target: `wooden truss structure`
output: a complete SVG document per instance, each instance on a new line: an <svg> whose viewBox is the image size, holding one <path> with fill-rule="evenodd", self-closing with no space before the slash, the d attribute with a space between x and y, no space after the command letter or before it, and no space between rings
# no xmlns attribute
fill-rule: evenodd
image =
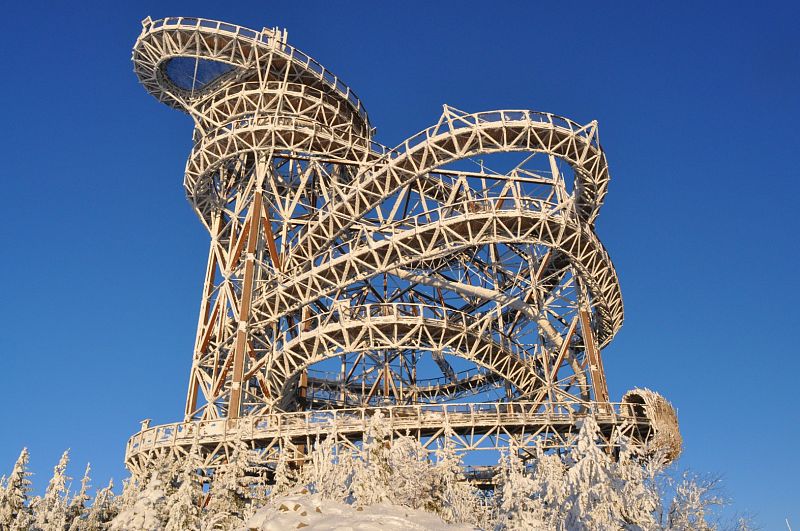
<svg viewBox="0 0 800 531"><path fill-rule="evenodd" d="M524 448L543 440L554 446L569 446L579 417L595 413L608 436L619 430L645 441L655 430L645 408L610 403L600 354L622 325L623 307L616 272L593 227L607 190L609 172L595 122L584 125L547 113L510 109L469 114L447 106L436 124L391 149L378 144L363 103L347 85L310 57L287 44L285 30L257 30L196 18L146 19L133 51L134 69L144 88L161 102L187 113L194 122L194 144L184 178L187 197L212 236L183 423L144 429L128 443L126 462L138 471L154 456L200 444L214 463L239 440L270 455L287 445L304 449L321 430L353 442L362 434L366 416L384 410L394 433L413 433L428 441L441 436L447 423L465 450L498 447L512 442Z"/></svg>

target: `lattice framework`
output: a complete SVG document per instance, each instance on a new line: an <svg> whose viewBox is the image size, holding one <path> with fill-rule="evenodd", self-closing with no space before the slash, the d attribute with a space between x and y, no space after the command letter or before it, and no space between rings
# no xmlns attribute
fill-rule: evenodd
<svg viewBox="0 0 800 531"><path fill-rule="evenodd" d="M336 418L335 436L355 442L363 432L363 420L378 408L389 412L392 432L404 430L430 441L442 436L443 423L454 425L463 450L513 443L525 448L544 440L557 447L569 446L579 417L596 412L607 435L620 431L644 442L655 429L642 411L609 403L601 352L623 324L623 304L614 267L593 229L607 190L609 173L596 122L582 125L556 115L526 110L500 110L468 114L447 105L437 123L391 149L377 143L365 108L354 92L315 60L286 43L286 31L266 28L259 32L225 23L193 18L147 19L133 51L134 70L145 89L161 102L187 113L194 120L194 143L183 178L187 196L211 237L211 241L183 423L153 428L147 426L130 440L125 460L134 471L162 452L185 452L190 443L205 447L210 464L222 459L242 439L268 457L287 444L296 450L306 448L322 427L315 414ZM494 172L483 160L492 157L510 166Z"/></svg>

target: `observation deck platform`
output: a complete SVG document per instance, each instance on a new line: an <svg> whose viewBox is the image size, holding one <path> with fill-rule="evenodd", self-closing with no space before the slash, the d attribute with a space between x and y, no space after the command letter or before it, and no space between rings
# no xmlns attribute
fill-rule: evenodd
<svg viewBox="0 0 800 531"><path fill-rule="evenodd" d="M619 437L626 437L634 444L647 446L659 435L673 428L631 402L611 403L585 403L531 402L490 403L431 404L352 408L280 413L249 417L176 423L147 427L131 437L127 444L125 458L127 467L135 472L156 456L175 451L180 455L197 446L203 455L225 455L224 449L243 442L251 449L261 450L265 464L275 459L280 448L287 444L307 450L318 440L331 436L350 444L362 438L372 417L380 411L391 439L408 435L416 436L428 448L440 437L450 437L458 451L499 450L513 445L524 451L533 452L538 443L544 448L567 448L571 446L585 418L592 414L600 427L605 445L614 445Z"/></svg>

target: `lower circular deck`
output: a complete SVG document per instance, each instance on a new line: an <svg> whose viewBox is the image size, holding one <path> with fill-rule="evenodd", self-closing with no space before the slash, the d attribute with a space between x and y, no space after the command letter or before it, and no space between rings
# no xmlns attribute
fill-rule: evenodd
<svg viewBox="0 0 800 531"><path fill-rule="evenodd" d="M261 452L265 464L274 462L280 452L290 447L293 454L306 453L318 440L333 436L347 444L356 444L364 435L373 416L379 413L390 438L413 435L429 447L442 437L449 437L458 451L498 450L512 446L532 452L538 446L546 448L571 448L585 418L591 415L595 418L607 445L613 445L621 436L636 444L646 445L654 436L658 428L648 416L628 403L600 403L509 402L503 403L428 404L404 406L372 407L280 413L250 417L176 423L144 428L128 441L125 458L126 465L134 474L145 469L149 462L170 453L182 455L194 448L199 448L210 468L223 461L237 445L244 443L250 448Z"/></svg>

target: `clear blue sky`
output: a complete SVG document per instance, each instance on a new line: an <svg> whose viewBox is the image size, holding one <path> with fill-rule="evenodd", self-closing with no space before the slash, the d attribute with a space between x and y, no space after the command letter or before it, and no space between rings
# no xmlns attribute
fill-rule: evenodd
<svg viewBox="0 0 800 531"><path fill-rule="evenodd" d="M629 387L647 386L666 394L679 410L686 447L681 466L721 475L737 511L753 513L765 529L780 529L787 515L800 528L800 442L798 328L798 147L800 143L800 10L795 3L675 3L660 10L651 2L510 3L496 8L489 2L156 2L16 2L5 5L0 34L3 116L0 168L4 213L0 231L2 293L0 343L3 406L0 421L0 474L8 472L22 445L30 448L38 486L42 489L62 449L72 447L74 476L91 460L97 484L122 476L123 444L145 416L162 423L181 419L208 240L182 194L182 172L190 146L190 119L155 102L136 82L129 55L144 16L203 16L254 27L287 26L291 43L318 59L352 86L366 103L382 143L392 145L438 120L443 102L471 112L499 108L525 108L555 112L580 121L598 120L613 179L597 229L617 265L626 305L626 325L604 354L612 397L618 399Z"/></svg>

